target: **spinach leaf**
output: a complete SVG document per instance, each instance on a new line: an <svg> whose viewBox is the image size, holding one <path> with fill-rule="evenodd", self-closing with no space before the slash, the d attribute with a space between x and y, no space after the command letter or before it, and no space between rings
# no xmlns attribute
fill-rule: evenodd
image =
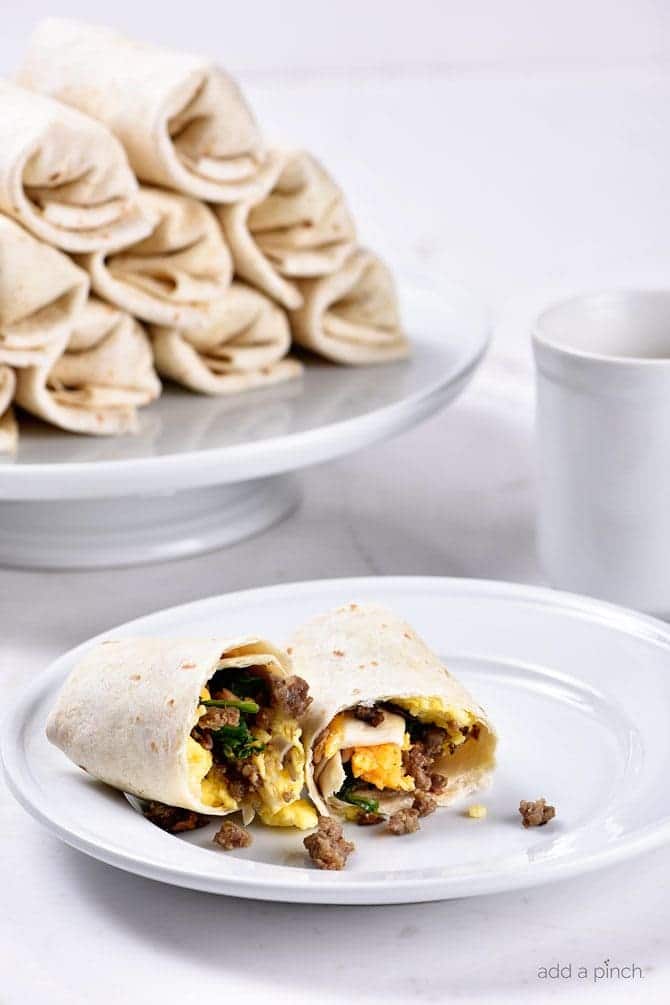
<svg viewBox="0 0 670 1005"><path fill-rule="evenodd" d="M243 760L263 751L266 745L261 741L254 737L248 728L246 722L242 721L239 726L224 726L212 732L212 736L217 748L217 752L227 760Z"/></svg>
<svg viewBox="0 0 670 1005"><path fill-rule="evenodd" d="M199 702L204 706L218 708L228 708L226 707L237 708L242 713L255 714L260 710L260 706L252 700L247 700L203 699Z"/></svg>
<svg viewBox="0 0 670 1005"><path fill-rule="evenodd" d="M337 798L356 807L361 809L365 812L372 813L377 813L379 806L378 800L372 799L360 794L356 791L355 784L347 780L336 795Z"/></svg>

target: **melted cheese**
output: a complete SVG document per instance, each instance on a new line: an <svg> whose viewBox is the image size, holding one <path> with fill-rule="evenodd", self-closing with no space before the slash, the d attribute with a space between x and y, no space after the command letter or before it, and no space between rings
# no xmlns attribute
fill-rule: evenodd
<svg viewBox="0 0 670 1005"><path fill-rule="evenodd" d="M279 722L274 723L272 736L280 738L291 747L282 760L280 756L281 745L275 746L271 745L253 759L265 783L260 795L261 801L258 813L265 822L265 817L273 817L282 810L299 799L303 787L304 773L304 750L300 742L301 728L293 721Z"/></svg>
<svg viewBox="0 0 670 1005"><path fill-rule="evenodd" d="M351 712L342 712L335 716L329 725L323 748L323 758L327 760L341 749L360 747L377 746L382 744L393 743L398 745L402 743L405 727L405 722L402 716L384 710L382 722L375 726L357 718Z"/></svg>
<svg viewBox="0 0 670 1005"><path fill-rule="evenodd" d="M385 788L403 791L409 791L414 789L414 779L410 776L404 774L402 768L402 748L397 744L388 743L369 747L354 748L351 759L352 776L368 782L380 790Z"/></svg>

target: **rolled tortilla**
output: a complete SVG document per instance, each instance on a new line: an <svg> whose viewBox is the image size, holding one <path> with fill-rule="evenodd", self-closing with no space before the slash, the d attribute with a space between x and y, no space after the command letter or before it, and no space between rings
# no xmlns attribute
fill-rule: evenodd
<svg viewBox="0 0 670 1005"><path fill-rule="evenodd" d="M0 214L0 363L15 367L36 366L51 360L70 332L75 318L83 307L88 294L88 277L64 254L38 240L11 219Z"/></svg>
<svg viewBox="0 0 670 1005"><path fill-rule="evenodd" d="M290 331L286 314L268 298L242 283L234 282L221 300L214 305L210 313L210 322L206 330L187 334L173 328L152 327L151 331L156 367L161 375L200 393L218 395L243 391L278 383L299 376L304 368L299 361L286 356L290 345Z"/></svg>
<svg viewBox="0 0 670 1005"><path fill-rule="evenodd" d="M377 256L364 249L356 249L336 272L323 278L302 280L298 283L304 304L290 314L293 337L302 346L337 363L360 365L386 362L403 358L409 354L409 344L402 329L394 283L390 272Z"/></svg>
<svg viewBox="0 0 670 1005"><path fill-rule="evenodd" d="M243 670L245 676L261 682L288 678L291 668L287 655L262 638L248 637L196 640L164 640L145 638L109 640L89 650L67 679L47 722L47 737L76 764L109 785L145 800L152 800L206 814L223 815L242 808L247 820L257 811L264 822L284 826L314 826L315 812L300 797L304 781L304 755L298 721L283 708L272 704L261 727L254 724L256 716L239 715L253 737L253 752L246 751L246 764L261 773L262 785L255 791L236 793L233 780L238 767L231 750L218 746L225 742L217 737L211 749L203 745L203 717L209 711L200 703L232 682L231 673ZM233 697L242 689L231 683Z"/></svg>
<svg viewBox="0 0 670 1005"><path fill-rule="evenodd" d="M135 42L112 30L67 19L47 18L36 27L18 78L23 87L57 98L105 124L122 142L136 175L145 182L161 185L212 202L233 202L249 194L264 156L261 138L251 113L234 81L218 68L198 56Z"/></svg>
<svg viewBox="0 0 670 1005"><path fill-rule="evenodd" d="M493 770L496 734L484 711L407 623L382 606L350 604L316 618L297 631L288 647L297 673L308 681L314 701L303 722L307 788L319 812L352 816L359 812L354 804L336 796L353 783L354 800L361 798L378 801L381 814L412 804L418 786L406 761L427 727L436 726L445 732L431 771L446 778L446 788L433 794L438 804L445 805L487 784ZM351 713L354 706L381 706L382 720L376 727Z"/></svg>
<svg viewBox="0 0 670 1005"><path fill-rule="evenodd" d="M160 383L154 369L149 339L139 323L127 314L95 298L90 298L76 319L62 350L53 360L41 366L25 368L17 372L16 401L25 409L56 426L72 432L105 435L133 432L137 429L137 408L157 398L161 391Z"/></svg>
<svg viewBox="0 0 670 1005"><path fill-rule="evenodd" d="M149 232L150 223L141 212L137 200L138 186L120 142L99 123L65 105L5 81L0 81L0 210L18 221L41 240L70 252L82 252L119 247L137 240Z"/></svg>
<svg viewBox="0 0 670 1005"><path fill-rule="evenodd" d="M321 276L334 272L343 262L354 246L355 228L341 191L318 161L306 152L275 150L269 154L267 168L263 171L261 187L247 199L230 206L218 207L218 214L234 256L236 273L289 309L295 309L302 304L302 294L293 279L300 277Z"/></svg>
<svg viewBox="0 0 670 1005"><path fill-rule="evenodd" d="M207 324L209 307L226 293L232 280L232 259L216 217L206 205L190 197L146 186L140 190L139 202L145 214L155 221L153 231L142 240L116 253L95 252L79 258L79 262L90 275L92 287L101 297L144 321L190 330L201 328Z"/></svg>
<svg viewBox="0 0 670 1005"><path fill-rule="evenodd" d="M6 365L0 365L0 453L11 453L15 451L18 444L18 428L12 406L12 402L16 383L14 371Z"/></svg>

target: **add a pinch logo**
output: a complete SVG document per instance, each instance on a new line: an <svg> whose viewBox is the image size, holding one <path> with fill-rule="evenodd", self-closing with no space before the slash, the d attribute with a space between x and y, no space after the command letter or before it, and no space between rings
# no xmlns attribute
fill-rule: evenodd
<svg viewBox="0 0 670 1005"><path fill-rule="evenodd" d="M612 963L609 958L600 963L590 966L558 961L550 966L538 966L536 977L541 980L590 980L596 983L606 981L635 980L644 979L643 969L633 962L620 965Z"/></svg>

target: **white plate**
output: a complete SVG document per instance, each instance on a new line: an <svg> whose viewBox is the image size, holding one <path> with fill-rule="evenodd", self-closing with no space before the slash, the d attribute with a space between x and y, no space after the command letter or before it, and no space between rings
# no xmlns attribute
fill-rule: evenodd
<svg viewBox="0 0 670 1005"><path fill-rule="evenodd" d="M140 412L140 432L135 436L96 438L64 433L35 420L25 420L16 457L0 456L0 563L46 567L112 565L181 557L233 542L274 522L296 503L296 493L282 474L352 452L402 431L447 405L462 390L483 357L488 343L488 327L484 311L461 289L445 284L440 293L415 287L401 288L401 302L413 349L410 359L383 366L347 369L310 357L301 380L226 398L207 398L168 385L160 399Z"/></svg>
<svg viewBox="0 0 670 1005"><path fill-rule="evenodd" d="M487 708L500 733L499 764L492 789L480 795L490 814L484 822L465 818L462 806L445 809L425 819L420 833L396 839L373 828L349 828L358 848L343 873L322 873L306 864L300 834L254 826L253 846L241 852L222 852L211 843L213 827L179 838L162 832L133 811L123 796L91 780L45 740L44 723L58 686L88 643L65 655L29 685L5 724L2 753L10 788L26 809L67 843L114 866L165 882L222 894L289 902L377 904L455 898L529 886L599 868L663 843L670 835L667 801L667 766L670 761L670 628L661 622L607 604L538 588L480 581L401 577L326 581L280 586L211 598L138 619L105 636L259 633L281 641L305 618L343 602L375 600L388 604L411 621ZM557 806L557 818L545 827L523 830L517 810L519 799L544 796Z"/></svg>

